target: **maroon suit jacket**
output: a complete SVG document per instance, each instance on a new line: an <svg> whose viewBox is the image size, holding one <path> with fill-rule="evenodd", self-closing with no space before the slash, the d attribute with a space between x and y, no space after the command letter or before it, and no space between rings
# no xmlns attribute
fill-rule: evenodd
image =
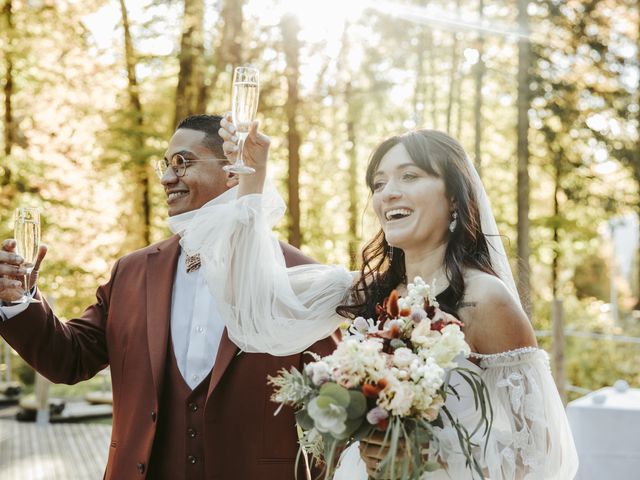
<svg viewBox="0 0 640 480"><path fill-rule="evenodd" d="M53 382L72 384L89 378L110 364L113 393L113 427L105 478L114 480L144 478L148 468L141 469L139 464L148 465L154 438L169 336L172 290L180 249L177 235L128 255L116 261L109 282L97 289L97 302L85 310L82 316L64 323L58 320L46 302L30 305L26 311L0 324L0 333L19 354L38 371ZM283 357L243 353L228 339L225 329L211 376L205 408L205 454L207 479L278 480L293 479L297 444L293 412L285 408L276 416L272 415L278 406L270 401L271 389L266 382L267 375L274 375L280 368L301 367L303 359L300 354ZM281 244L288 266L313 262L293 247ZM323 355L330 353L335 346L330 337L309 348Z"/></svg>

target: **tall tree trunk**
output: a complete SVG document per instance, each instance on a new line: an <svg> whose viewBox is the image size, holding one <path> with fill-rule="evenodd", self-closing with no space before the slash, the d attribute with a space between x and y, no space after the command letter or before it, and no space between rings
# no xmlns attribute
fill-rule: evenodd
<svg viewBox="0 0 640 480"><path fill-rule="evenodd" d="M438 129L437 101L437 75L435 58L436 54L435 44L433 34L429 30L428 35L429 52L430 51L428 66L429 70L430 83L429 87L432 122L432 129Z"/></svg>
<svg viewBox="0 0 640 480"><path fill-rule="evenodd" d="M136 59L130 29L125 0L120 0L120 4L123 22L125 50L125 58L128 82L128 93L130 106L134 119L135 133L134 131L135 147L132 176L135 180L134 210L142 220L139 240L137 242L141 247L150 244L151 216L150 181L150 174L144 153L143 111L140 98L139 89L136 73Z"/></svg>
<svg viewBox="0 0 640 480"><path fill-rule="evenodd" d="M341 48L338 63L338 71L342 73L344 86L344 105L346 105L346 153L348 161L348 171L347 180L349 229L348 234L348 251L351 270L356 270L358 261L359 245L358 220L359 204L358 185L359 181L357 152L356 123L360 113L358 101L353 95L352 72L348 60L350 47L349 32L350 22L345 22L341 40Z"/></svg>
<svg viewBox="0 0 640 480"><path fill-rule="evenodd" d="M424 71L424 61L426 42L425 34L420 32L416 46L416 81L414 91L414 97L413 101L414 107L414 120L417 127L421 127L424 122L424 118L426 82Z"/></svg>
<svg viewBox="0 0 640 480"><path fill-rule="evenodd" d="M299 174L300 170L300 156L299 152L301 141L297 121L297 114L300 103L298 83L300 74L299 65L299 56L300 46L298 36L300 28L297 18L292 15L286 15L281 21L281 25L283 37L283 43L286 60L286 69L285 76L287 81L288 93L285 108L288 125L287 135L288 149L288 197L289 225L288 240L291 245L299 247L302 242L300 222Z"/></svg>
<svg viewBox="0 0 640 480"><path fill-rule="evenodd" d="M478 174L482 176L482 149L481 151L483 126L482 117L482 88L484 79L485 67L483 58L484 50L484 34L480 32L478 38L478 60L475 67L475 92L474 113L475 135L474 148L475 164ZM481 22L484 18L484 0L479 0L479 16Z"/></svg>
<svg viewBox="0 0 640 480"><path fill-rule="evenodd" d="M223 24L220 43L214 47L214 70L210 82L209 88L205 90L203 102L205 106L208 102L208 92L215 91L220 74L227 69L227 65L237 66L243 63L242 40L243 42L243 10L244 0L225 0L220 14Z"/></svg>
<svg viewBox="0 0 640 480"><path fill-rule="evenodd" d="M8 159L12 152L12 148L14 143L14 132L12 103L14 86L13 81L13 49L14 45L13 36L14 32L12 0L5 0L2 12L6 42L7 46L4 53L5 61L5 79L3 91L4 95L4 136L3 149L5 158ZM12 172L8 163L5 159L2 169L2 175L0 178L0 186L3 187L10 184Z"/></svg>
<svg viewBox="0 0 640 480"><path fill-rule="evenodd" d="M452 55L451 56L450 84L446 122L447 127L446 129L447 133L453 135L453 128L451 124L453 112L453 107L454 103L457 103L458 125L461 123L461 104L460 100L461 90L461 75L459 65L459 50L458 52L459 37L458 33L453 33ZM461 9L460 0L456 0L456 11L459 18L461 14Z"/></svg>
<svg viewBox="0 0 640 480"><path fill-rule="evenodd" d="M349 218L349 238L348 245L350 264L350 270L356 270L357 266L359 249L358 220L359 202L358 187L359 180L356 141L356 115L352 93L352 86L350 80L347 84L345 92L345 98L348 111L347 126L347 154L349 163L348 172Z"/></svg>
<svg viewBox="0 0 640 480"><path fill-rule="evenodd" d="M518 286L520 295L527 314L531 317L530 290L530 267L529 258L530 254L529 233L529 176L528 172L529 156L528 134L529 128L528 111L530 104L529 77L529 67L531 59L531 51L529 39L525 37L519 40L518 93L518 100L517 155L518 159L517 178L517 194L518 222L517 226ZM518 22L521 32L527 34L529 30L529 23L527 9L529 0L518 0Z"/></svg>
<svg viewBox="0 0 640 480"><path fill-rule="evenodd" d="M564 359L564 324L563 303L558 294L558 285L561 254L559 229L560 227L560 207L559 196L561 188L562 174L562 161L563 155L559 152L555 152L554 161L554 187L553 200L554 204L553 215L553 241L552 274L552 313L553 367L554 379L563 403L566 403L566 399Z"/></svg>
<svg viewBox="0 0 640 480"><path fill-rule="evenodd" d="M459 139L461 138L462 131L463 115L463 101L462 96L464 77L461 71L457 84L455 102L457 107L456 110L456 118L455 137Z"/></svg>
<svg viewBox="0 0 640 480"><path fill-rule="evenodd" d="M184 0L184 12L180 52L179 57L180 68L176 93L175 106L174 127L181 120L189 115L204 113L205 105L204 81L204 0Z"/></svg>
<svg viewBox="0 0 640 480"><path fill-rule="evenodd" d="M558 288L559 266L561 252L559 244L560 238L559 232L560 216L560 209L559 196L561 188L561 160L562 155L558 152L554 152L553 167L554 184L553 199L553 237L552 242L553 246L552 267L551 275L552 273L552 295L555 299L558 295Z"/></svg>
<svg viewBox="0 0 640 480"><path fill-rule="evenodd" d="M451 121L454 98L458 80L459 61L458 58L458 34L454 32L451 53L450 83L449 87L446 115L446 132L451 134Z"/></svg>

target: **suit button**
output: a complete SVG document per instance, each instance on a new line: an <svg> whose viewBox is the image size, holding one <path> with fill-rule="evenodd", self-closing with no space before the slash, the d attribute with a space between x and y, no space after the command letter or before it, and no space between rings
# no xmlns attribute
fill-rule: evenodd
<svg viewBox="0 0 640 480"><path fill-rule="evenodd" d="M187 459L190 464L196 464L198 460L196 456L190 455Z"/></svg>
<svg viewBox="0 0 640 480"><path fill-rule="evenodd" d="M157 413L154 411L151 412L151 416L152 422L154 422L155 423L157 419Z"/></svg>
<svg viewBox="0 0 640 480"><path fill-rule="evenodd" d="M197 435L197 431L195 429L191 428L190 427L187 431L187 435L191 438L195 438Z"/></svg>
<svg viewBox="0 0 640 480"><path fill-rule="evenodd" d="M137 466L137 468L140 474L144 474L145 468L145 464L143 463L138 463Z"/></svg>
<svg viewBox="0 0 640 480"><path fill-rule="evenodd" d="M188 407L191 412L195 412L199 409L198 408L197 404L193 403L189 403L188 406Z"/></svg>

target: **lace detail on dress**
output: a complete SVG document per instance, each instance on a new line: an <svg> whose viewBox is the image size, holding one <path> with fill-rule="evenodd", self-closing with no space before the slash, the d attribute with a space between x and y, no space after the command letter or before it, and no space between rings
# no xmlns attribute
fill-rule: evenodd
<svg viewBox="0 0 640 480"><path fill-rule="evenodd" d="M496 386L499 388L511 388L510 392L508 394L510 398L512 407L515 411L519 411L522 403L522 399L524 394L524 389L522 383L522 375L518 373L512 373L505 378L498 381Z"/></svg>
<svg viewBox="0 0 640 480"><path fill-rule="evenodd" d="M496 387L504 393L497 395L508 398L511 409L512 439L504 438L506 444L502 454L510 465L519 466L527 471L528 475L541 474L544 463L544 447L545 449L544 439L539 437L538 433L545 432L548 427L542 410L542 393L539 385L533 376L526 377L523 373L516 371L504 371L497 381ZM528 355L535 353L530 351L512 355L512 361L521 362L522 358L515 359L517 356Z"/></svg>
<svg viewBox="0 0 640 480"><path fill-rule="evenodd" d="M564 410L551 375L548 356L544 350L532 347L524 347L512 351L489 355L472 353L470 357L480 359L480 373L488 388L494 414L491 432L487 440L477 438L478 444L474 454L483 468L485 477L494 480L570 480L577 470L577 458ZM446 424L439 434L438 457L448 465L447 471L451 478L467 480L473 478L465 465L452 428ZM475 425L479 417L471 402L448 405L453 412L468 427Z"/></svg>

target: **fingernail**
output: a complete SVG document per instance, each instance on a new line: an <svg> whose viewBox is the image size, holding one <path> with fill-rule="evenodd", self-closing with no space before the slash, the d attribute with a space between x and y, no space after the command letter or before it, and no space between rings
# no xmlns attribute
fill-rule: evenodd
<svg viewBox="0 0 640 480"><path fill-rule="evenodd" d="M235 135L231 137L231 141L233 142L237 142L238 139L237 136L236 137Z"/></svg>
<svg viewBox="0 0 640 480"><path fill-rule="evenodd" d="M22 283L18 281L13 281L12 284L14 287L18 287L22 286Z"/></svg>
<svg viewBox="0 0 640 480"><path fill-rule="evenodd" d="M15 257L16 262L21 263L25 262L24 261L23 257L22 257L18 255L18 256Z"/></svg>
<svg viewBox="0 0 640 480"><path fill-rule="evenodd" d="M235 144L232 148L232 151L236 151L238 150L238 146L236 145Z"/></svg>

